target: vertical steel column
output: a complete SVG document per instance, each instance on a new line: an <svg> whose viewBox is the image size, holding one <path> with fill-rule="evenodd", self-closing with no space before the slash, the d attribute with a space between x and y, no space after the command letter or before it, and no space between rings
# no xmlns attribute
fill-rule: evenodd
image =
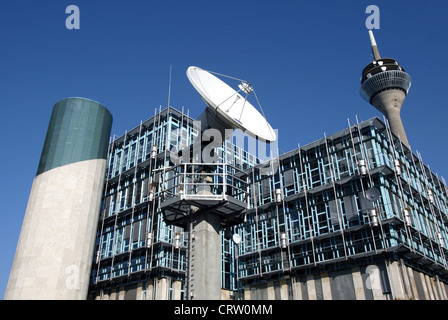
<svg viewBox="0 0 448 320"><path fill-rule="evenodd" d="M344 247L344 251L345 259L348 259L344 229L344 225L343 221L342 214L340 211L340 205L336 189L334 175L334 167L333 162L331 159L327 141L327 138L325 134L324 136L325 143L327 154L328 160L330 164L331 171L331 182L333 189L337 206L336 205L338 215L338 219L339 221L341 234Z"/></svg>
<svg viewBox="0 0 448 320"><path fill-rule="evenodd" d="M306 211L308 217L310 216L308 200L308 189L305 177L306 176L306 172L304 170L302 159L301 149L300 145L298 145L299 155L299 159L300 167L302 174L302 182L304 190L305 201ZM309 219L308 220L308 227L310 231L310 237L312 248L312 253L314 266L316 266L317 265L315 249L314 236L314 231L310 224Z"/></svg>

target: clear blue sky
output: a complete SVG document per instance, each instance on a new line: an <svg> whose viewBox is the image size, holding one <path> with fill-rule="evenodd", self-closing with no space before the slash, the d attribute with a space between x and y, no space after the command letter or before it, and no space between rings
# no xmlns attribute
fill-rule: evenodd
<svg viewBox="0 0 448 320"><path fill-rule="evenodd" d="M341 0L309 1L278 0L212 1L129 0L125 1L101 0L46 0L42 1L0 0L0 92L1 122L0 245L0 299L6 287L31 187L36 171L53 104L66 97L79 96L99 101L111 111L114 117L113 134L120 135L152 116L156 107L167 105L169 70L173 66L171 105L179 109L184 106L194 118L204 109L204 103L188 81L184 71L192 65L251 81L272 127L279 130L279 148L284 152L305 144L347 127L347 119L357 115L364 120L381 114L362 100L359 94L361 70L372 60L365 20L370 15L365 12L367 6L373 4L380 8L380 29L374 31L381 55L396 58L411 76L414 82L402 110L402 117L412 149L421 151L425 163L441 176L448 177L447 119L448 53L448 0L414 1ZM80 30L67 30L65 8L71 4L78 5L80 14Z"/></svg>

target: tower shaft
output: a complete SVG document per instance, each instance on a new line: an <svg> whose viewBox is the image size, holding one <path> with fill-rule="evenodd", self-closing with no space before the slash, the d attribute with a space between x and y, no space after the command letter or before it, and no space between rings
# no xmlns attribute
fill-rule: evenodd
<svg viewBox="0 0 448 320"><path fill-rule="evenodd" d="M402 105L406 96L404 92L400 90L386 90L376 95L372 100L372 105L374 106L385 115L388 120L390 128L393 134L397 136L405 145L409 147L409 143L407 138L400 114Z"/></svg>
<svg viewBox="0 0 448 320"><path fill-rule="evenodd" d="M54 106L37 173L33 183L4 299L23 300L43 299L48 300L82 300L87 298L93 254L105 172L107 149L112 121L112 117L108 110L95 101L81 98L69 98L59 102Z"/></svg>
<svg viewBox="0 0 448 320"><path fill-rule="evenodd" d="M220 233L221 227L221 219L217 216L208 212L204 212L192 218L192 222L194 238L190 243L190 276L189 285L190 299L199 300L221 300L221 253L220 249L221 243Z"/></svg>

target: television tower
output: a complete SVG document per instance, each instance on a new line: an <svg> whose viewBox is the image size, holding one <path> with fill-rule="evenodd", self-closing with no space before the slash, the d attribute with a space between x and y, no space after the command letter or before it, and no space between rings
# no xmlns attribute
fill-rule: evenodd
<svg viewBox="0 0 448 320"><path fill-rule="evenodd" d="M396 135L409 149L409 143L401 119L400 112L402 105L411 85L411 78L399 64L395 59L389 58L381 58L373 33L370 29L369 34L374 60L365 67L362 73L361 86L360 92L362 97L386 116L393 134Z"/></svg>

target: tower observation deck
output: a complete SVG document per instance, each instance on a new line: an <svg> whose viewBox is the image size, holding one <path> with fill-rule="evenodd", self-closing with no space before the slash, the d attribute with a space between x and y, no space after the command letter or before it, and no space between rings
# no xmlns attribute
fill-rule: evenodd
<svg viewBox="0 0 448 320"><path fill-rule="evenodd" d="M389 122L392 133L396 135L405 145L409 147L409 143L401 119L400 112L402 105L411 85L411 78L400 65L397 60L390 58L381 58L372 30L369 30L370 39L374 60L363 69L361 81L361 88L360 93L363 98L386 116Z"/></svg>

